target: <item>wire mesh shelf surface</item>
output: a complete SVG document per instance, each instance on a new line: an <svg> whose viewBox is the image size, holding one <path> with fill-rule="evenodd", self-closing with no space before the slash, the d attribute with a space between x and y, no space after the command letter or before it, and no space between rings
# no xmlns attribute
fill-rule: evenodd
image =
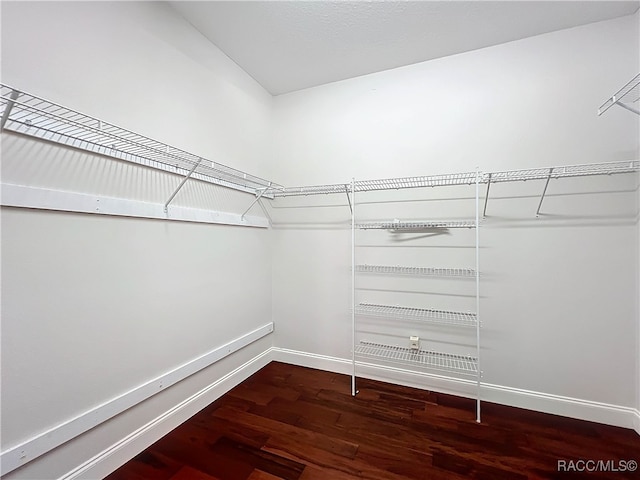
<svg viewBox="0 0 640 480"><path fill-rule="evenodd" d="M598 110L598 115L601 115L609 109L612 105L618 104L633 105L634 113L637 113L640 108L639 102L640 98L640 74L638 74L630 81L601 105Z"/></svg>
<svg viewBox="0 0 640 480"><path fill-rule="evenodd" d="M383 190L441 186L464 185L471 185L476 183L477 172L466 172L464 173L458 173L428 176L419 176L396 178L358 181L354 182L354 188L355 192L361 192Z"/></svg>
<svg viewBox="0 0 640 480"><path fill-rule="evenodd" d="M477 322L477 318L476 314L467 312L459 312L440 310L375 304L365 303L361 303L356 306L355 313L359 315L412 320L454 326L475 327Z"/></svg>
<svg viewBox="0 0 640 480"><path fill-rule="evenodd" d="M461 277L473 278L476 274L476 270L468 268L445 268L423 267L391 265L378 265L360 264L355 266L355 271L361 273L384 274L409 275L426 276Z"/></svg>
<svg viewBox="0 0 640 480"><path fill-rule="evenodd" d="M276 188L268 189L266 193L269 193L275 197L302 196L324 194L334 194L338 193L345 194L346 192L350 192L351 187L350 184L332 184L328 185L320 185L310 186L294 187Z"/></svg>
<svg viewBox="0 0 640 480"><path fill-rule="evenodd" d="M548 178L561 178L628 173L640 171L640 161L636 160L561 166L478 173L478 183L482 184L491 183L533 180L544 180ZM354 182L354 193L378 190L390 190L407 188L430 187L450 185L467 185L474 184L476 180L476 172L469 172L444 175L368 180ZM280 188L274 187L266 191L275 197L298 196L307 195L345 193L351 193L351 184L334 184Z"/></svg>
<svg viewBox="0 0 640 480"><path fill-rule="evenodd" d="M468 375L477 375L478 369L478 361L476 357L469 356L450 354L427 350L414 350L407 348L370 342L366 341L361 341L355 348L355 354L359 357L370 358L389 361L389 362L422 367L426 367L431 369Z"/></svg>
<svg viewBox="0 0 640 480"><path fill-rule="evenodd" d="M355 181L353 187L354 192L358 193L362 192L399 189L456 185L470 185L476 182L476 172L446 174L427 176L419 176ZM352 187L350 183L339 184L317 185L311 186L289 187L282 189L270 189L267 191L275 197L297 196L321 194L326 194L351 192Z"/></svg>
<svg viewBox="0 0 640 480"><path fill-rule="evenodd" d="M502 182L533 180L542 180L550 178L562 178L597 175L607 175L636 172L640 170L640 161L635 160L631 161L625 161L601 163L540 168L493 172L489 174L485 174L485 183L489 181L493 183Z"/></svg>
<svg viewBox="0 0 640 480"><path fill-rule="evenodd" d="M131 162L179 174L186 175L193 170L191 177L208 182L255 194L269 188L280 188L280 186L261 178L206 159L70 109L33 95L19 91L0 83L0 113L4 129Z"/></svg>
<svg viewBox="0 0 640 480"><path fill-rule="evenodd" d="M432 221L405 221L393 220L395 221L369 222L356 224L357 228L365 230L370 229L403 230L441 229L454 228L474 228L476 225L475 221L471 220Z"/></svg>

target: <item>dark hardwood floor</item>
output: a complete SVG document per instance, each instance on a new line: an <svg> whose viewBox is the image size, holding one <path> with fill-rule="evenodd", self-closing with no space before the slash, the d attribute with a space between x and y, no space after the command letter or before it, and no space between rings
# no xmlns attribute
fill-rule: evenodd
<svg viewBox="0 0 640 480"><path fill-rule="evenodd" d="M483 403L483 423L477 425L474 413L475 401L363 379L358 384L360 393L354 399L350 394L350 378L346 376L273 362L193 417L109 476L108 480L244 480L455 479L502 479L575 478L602 479L640 478L638 472L622 471L626 466L619 461L640 460L640 437L635 431L487 403ZM606 465L618 472L587 471L604 467L579 461L612 461ZM558 461L565 461L565 469L584 470L558 472Z"/></svg>

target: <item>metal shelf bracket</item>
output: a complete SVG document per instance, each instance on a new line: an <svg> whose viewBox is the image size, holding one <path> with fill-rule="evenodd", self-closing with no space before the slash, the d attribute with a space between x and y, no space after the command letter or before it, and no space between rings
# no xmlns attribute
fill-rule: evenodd
<svg viewBox="0 0 640 480"><path fill-rule="evenodd" d="M4 130L5 125L15 104L15 102L20 94L20 92L16 90L12 90L8 101L2 116L0 120L0 131Z"/></svg>
<svg viewBox="0 0 640 480"><path fill-rule="evenodd" d="M245 210L241 216L241 220L244 220L245 216L248 212L255 204L259 202L261 198L270 187L271 189L271 183L273 182L269 182L269 184L267 188L261 189L256 198L246 210Z"/></svg>
<svg viewBox="0 0 640 480"><path fill-rule="evenodd" d="M344 186L345 190L346 198L347 196L348 203L350 210L351 213L353 213L353 209L350 196L349 193L348 185L346 183Z"/></svg>
<svg viewBox="0 0 640 480"><path fill-rule="evenodd" d="M491 182L492 174L488 172L487 182L487 186L484 203L483 214L483 218L486 218L487 202L488 204L489 193Z"/></svg>
<svg viewBox="0 0 640 480"><path fill-rule="evenodd" d="M539 217L541 207L551 178L554 169L553 167L549 169L549 170L544 189L542 193L538 207L536 213L536 217Z"/></svg>
<svg viewBox="0 0 640 480"><path fill-rule="evenodd" d="M177 194L182 188L188 179L190 178L202 161L201 157L193 166L188 173L182 180L181 182L167 201L164 206L165 213L168 213L168 206L173 200Z"/></svg>
<svg viewBox="0 0 640 480"><path fill-rule="evenodd" d="M630 81L601 105L598 110L598 116L601 115L614 105L617 105L640 116L640 110L634 106L631 106L632 103L636 105L640 102L640 74L638 74Z"/></svg>

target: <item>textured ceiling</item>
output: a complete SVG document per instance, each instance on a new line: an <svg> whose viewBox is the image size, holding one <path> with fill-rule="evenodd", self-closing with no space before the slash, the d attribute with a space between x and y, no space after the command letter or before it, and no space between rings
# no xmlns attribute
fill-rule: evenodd
<svg viewBox="0 0 640 480"><path fill-rule="evenodd" d="M640 5L638 1L341 1L297 1L178 1L169 3L190 23L271 93L275 95L507 42L545 33L634 13Z"/></svg>

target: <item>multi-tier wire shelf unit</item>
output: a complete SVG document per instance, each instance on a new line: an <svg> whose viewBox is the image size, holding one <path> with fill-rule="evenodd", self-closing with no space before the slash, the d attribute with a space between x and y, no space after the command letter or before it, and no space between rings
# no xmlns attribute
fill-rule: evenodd
<svg viewBox="0 0 640 480"><path fill-rule="evenodd" d="M399 368L422 374L462 377L475 383L477 404L476 419L480 422L480 388L481 372L480 368L479 273L479 227L480 217L479 188L483 178L478 171L453 174L369 180L354 180L349 184L320 185L303 187L293 187L269 191L276 199L280 197L328 194L345 194L351 211L351 257L352 261L351 294L353 308L351 314L352 369L351 393L357 395L357 375L360 368L375 367L395 371ZM443 232L447 233L460 229L475 230L474 240L475 266L396 265L359 263L357 235L370 231L387 232L391 235L406 233ZM402 191L445 186L461 186L473 188L474 212L461 219L359 220L357 213L360 209L356 199L368 192ZM461 279L471 280L475 285L473 311L453 311L427 306L419 307L357 301L357 278L363 276L385 277L436 278ZM468 333L473 332L473 350L468 354L450 353L409 344L416 323L420 330L438 328L456 332L460 329ZM379 333L384 338L384 324L390 322L394 329L407 329L402 335L388 336L386 341L362 338L363 334L358 328L364 318L381 320L383 324ZM404 345L387 339L404 337Z"/></svg>
<svg viewBox="0 0 640 480"><path fill-rule="evenodd" d="M352 395L356 395L357 367L373 362L400 365L424 372L464 378L476 384L476 420L480 422L481 356L480 283L480 233L481 219L487 215L492 184L534 181L540 182L541 190L536 216L540 214L544 199L551 182L569 178L600 176L635 173L640 172L640 160L625 161L545 167L487 172L479 172L371 180L354 180L350 183L274 188L266 191L274 198L337 194L346 195L351 213L352 276L351 283L353 309L351 313L352 359ZM356 233L369 230L385 230L391 233L408 232L450 232L458 229L474 230L475 266L447 266L358 263L356 253ZM357 195L368 192L412 189L458 185L475 187L475 218L444 220L435 219L413 220L388 219L377 221L356 221ZM425 307L421 308L374 302L356 302L356 276L364 275L427 277L471 280L475 285L475 311L454 311ZM407 345L401 345L364 340L356 341L357 319L362 316L401 320L436 328L441 326L462 331L475 333L475 353L470 355L443 352ZM480 187L484 190L480 204Z"/></svg>
<svg viewBox="0 0 640 480"><path fill-rule="evenodd" d="M481 178L478 171L457 174L352 182L352 188L354 211L352 215L352 298L354 305L352 316L352 395L357 393L357 374L360 367L392 368L394 372L407 370L413 373L461 377L476 382L476 420L480 423L480 391L481 371L480 366L479 275L479 187ZM415 189L442 186L459 186L474 187L474 212L466 218L444 220L431 218L403 220L358 221L355 210L356 194L369 191ZM399 235L407 235L410 243L416 239L452 232L460 229L475 229L474 242L475 266L450 266L378 264L361 263L357 250L362 243L358 238L368 238L372 232L380 241ZM418 281L418 290L424 290L420 283L429 278L467 279L475 282L473 311L462 311L433 308L420 300L420 306L373 303L359 299L362 289L369 295L376 295L378 288L367 289L358 287L358 279L378 278L386 290L396 291L403 299L403 288L397 288L387 280L403 277ZM474 345L463 354L443 351L431 347L434 333L438 329L450 332L473 332ZM401 246L393 245L391 249L404 249L406 242ZM415 255L410 255L411 261L418 263L426 260L414 260ZM364 325L373 320L373 328ZM377 337L370 341L366 335Z"/></svg>

